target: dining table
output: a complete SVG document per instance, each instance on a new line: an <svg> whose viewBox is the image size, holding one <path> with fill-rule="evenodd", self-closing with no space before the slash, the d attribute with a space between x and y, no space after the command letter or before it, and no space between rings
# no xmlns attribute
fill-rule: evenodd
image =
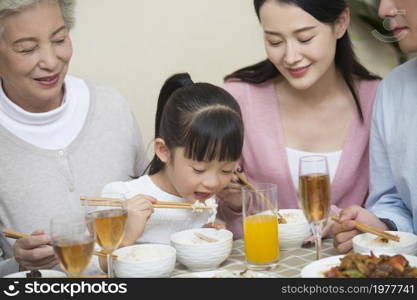
<svg viewBox="0 0 417 300"><path fill-rule="evenodd" d="M295 278L300 277L301 270L307 265L316 260L316 256L315 247L307 248L302 248L300 244L300 247L280 250L280 254L279 261L276 267L266 271L256 271L256 277L263 278ZM171 275L171 277L178 278L190 278L209 277L222 277L215 275L221 273L222 270L224 274L240 274L246 270L247 270L246 266L244 244L244 240L234 240L231 252L228 258L214 270L210 272L193 272L177 261L174 270ZM323 239L321 253L321 258L339 255L333 245L333 239ZM240 277L238 276L230 276L233 277Z"/></svg>

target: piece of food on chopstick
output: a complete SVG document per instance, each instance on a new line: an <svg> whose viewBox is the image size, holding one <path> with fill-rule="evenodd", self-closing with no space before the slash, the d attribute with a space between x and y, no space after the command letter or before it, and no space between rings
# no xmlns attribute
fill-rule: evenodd
<svg viewBox="0 0 417 300"><path fill-rule="evenodd" d="M340 265L332 268L328 271L324 273L324 277L335 278L417 278L417 268L410 266L408 261L404 256L399 254L391 256L389 255L383 255L377 256L371 251L370 255L367 255L355 253L350 253L340 259Z"/></svg>

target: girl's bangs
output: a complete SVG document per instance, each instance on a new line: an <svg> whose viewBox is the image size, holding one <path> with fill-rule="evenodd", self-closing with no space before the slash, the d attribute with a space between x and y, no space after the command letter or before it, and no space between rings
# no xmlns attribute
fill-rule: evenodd
<svg viewBox="0 0 417 300"><path fill-rule="evenodd" d="M206 114L208 115L198 118L191 124L189 132L184 136L185 154L186 158L199 161L211 161L215 160L222 161L235 161L240 158L243 145L243 126L240 119L237 115L233 115L229 114L227 118L223 116L218 116L211 114Z"/></svg>

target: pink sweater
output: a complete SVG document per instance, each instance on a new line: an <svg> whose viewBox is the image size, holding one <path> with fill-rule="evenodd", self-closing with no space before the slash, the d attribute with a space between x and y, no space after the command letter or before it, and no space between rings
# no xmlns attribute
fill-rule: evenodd
<svg viewBox="0 0 417 300"><path fill-rule="evenodd" d="M245 129L245 139L240 163L249 181L277 183L278 189L278 202L279 208L300 208L296 190L292 181L288 163L284 138L275 86L271 81L258 85L241 82L227 82L223 87L233 95L240 105L242 112ZM362 81L359 90L359 97L362 107L365 122L361 122L357 113L352 123L346 140L343 149L336 173L331 185L331 190L333 209L337 212L341 209L353 204L363 205L368 193L369 171L369 141L372 110L376 91L379 81ZM219 198L219 217L225 221L227 228L234 233L234 239L239 239L243 237L242 218L241 212L234 212Z"/></svg>

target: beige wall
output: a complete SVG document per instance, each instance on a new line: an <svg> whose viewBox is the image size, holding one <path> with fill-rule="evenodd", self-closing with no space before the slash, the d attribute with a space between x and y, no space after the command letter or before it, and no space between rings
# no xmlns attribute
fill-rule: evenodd
<svg viewBox="0 0 417 300"><path fill-rule="evenodd" d="M74 45L74 54L70 72L96 82L110 84L119 89L131 104L143 133L145 143L152 141L154 117L157 98L161 85L168 76L176 72L189 71L195 81L205 81L220 85L224 75L236 69L264 59L264 52L261 31L253 7L253 0L165 0L161 1L149 0L78 0L76 15L77 22L72 34ZM390 47L374 40L370 35L370 30L361 26L354 26L354 33L356 37L355 43L360 58L367 67L381 75L386 74L396 62Z"/></svg>

